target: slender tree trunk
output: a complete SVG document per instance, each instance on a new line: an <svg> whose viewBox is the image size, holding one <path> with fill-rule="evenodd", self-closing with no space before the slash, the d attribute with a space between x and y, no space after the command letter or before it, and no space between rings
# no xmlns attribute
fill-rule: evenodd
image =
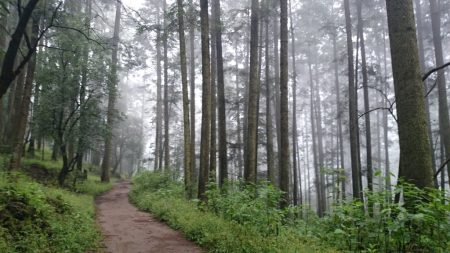
<svg viewBox="0 0 450 253"><path fill-rule="evenodd" d="M292 90L293 95L292 114L292 141L293 149L292 147L293 165L293 178L294 176L293 199L294 205L302 204L302 196L298 194L299 180L299 168L299 163L297 163L298 140L297 123L297 78L296 59L295 34L293 25L292 4L292 0L289 1L290 25L291 42L292 64L293 77ZM300 177L300 183L301 181L301 175Z"/></svg>
<svg viewBox="0 0 450 253"><path fill-rule="evenodd" d="M270 65L269 42L269 18L270 17L266 16L265 21L265 70L266 92L266 133L267 143L266 147L267 151L267 163L268 177L268 181L274 184L276 180L274 164L273 136L272 114L271 112L272 90L272 85L270 73Z"/></svg>
<svg viewBox="0 0 450 253"><path fill-rule="evenodd" d="M189 102L187 72L186 47L184 27L184 15L183 0L177 0L178 18L178 29L180 45L180 64L182 80L183 107L183 119L184 141L184 176L185 190L188 198L190 199L193 197L192 180L191 182L192 174L192 169L191 167L192 163L190 159L192 158L191 153L191 143L189 113Z"/></svg>
<svg viewBox="0 0 450 253"><path fill-rule="evenodd" d="M324 213L324 208L323 208L321 199L322 193L321 194L322 189L320 185L320 169L318 160L317 149L318 151L317 145L316 138L317 140L316 133L316 123L315 116L314 89L314 81L312 71L312 66L309 54L308 55L308 67L309 71L310 93L310 118L311 122L312 144L314 174L315 176L314 184L316 189L317 209L318 217L322 217Z"/></svg>
<svg viewBox="0 0 450 253"><path fill-rule="evenodd" d="M164 77L164 170L170 170L170 153L169 136L170 138L169 131L169 123L170 119L169 112L169 94L168 71L168 42L169 32L167 26L167 20L166 16L167 8L166 0L163 0L163 11L164 15L163 24L164 33L163 38L163 45Z"/></svg>
<svg viewBox="0 0 450 253"><path fill-rule="evenodd" d="M154 156L155 154L154 167L155 172L162 169L160 165L160 159L162 152L162 147L161 143L162 139L162 99L161 88L162 90L161 83L162 83L161 78L162 73L161 58L161 35L160 14L159 16L160 11L159 4L158 6L157 15L158 23L158 27L156 31L156 66L157 70L156 91L157 95L156 110L156 126L155 145L155 149Z"/></svg>
<svg viewBox="0 0 450 253"><path fill-rule="evenodd" d="M383 125L384 147L385 155L384 153L385 163L385 186L387 191L391 193L391 177L389 157L389 140L388 136L389 132L388 123L388 112L385 110L383 110ZM383 45L384 43L383 49L384 49L383 53L384 79L383 77L384 87L384 93L388 95L388 84L387 55L387 45L386 32L383 28ZM388 106L388 102L385 98L384 106L387 108ZM390 201L390 197L388 201Z"/></svg>
<svg viewBox="0 0 450 253"><path fill-rule="evenodd" d="M400 160L399 177L421 188L433 186L431 163L431 152L429 148L425 108L423 97L423 92L418 55L418 51L413 9L412 0L386 0L387 9L392 61L395 92L397 107L399 140L400 144Z"/></svg>
<svg viewBox="0 0 450 253"><path fill-rule="evenodd" d="M362 0L358 0L358 31L360 39L361 56L362 64L361 66L362 70L363 81L364 97L364 108L365 112L369 112L370 108L369 94L368 79L367 69L366 54L365 42L364 31L364 25L362 17ZM367 177L368 187L369 191L373 192L373 179L372 150L372 146L371 127L370 112L365 114L366 146Z"/></svg>
<svg viewBox="0 0 450 253"><path fill-rule="evenodd" d="M320 195L319 200L321 203L323 214L326 210L326 193L327 191L325 183L325 178L324 171L322 171L325 167L325 161L324 163L325 157L323 143L323 136L322 119L321 98L320 94L319 81L318 79L319 75L318 70L316 64L316 87L317 91L316 98L315 114L316 120L317 145L318 149L319 171L319 179Z"/></svg>
<svg viewBox="0 0 450 253"><path fill-rule="evenodd" d="M224 74L223 59L222 36L221 9L220 4L220 0L214 0L214 7L213 11L215 20L215 32L217 60L217 88L218 110L218 130L219 136L218 140L219 154L219 185L222 187L224 183L228 178L228 170L227 147L226 115L225 87Z"/></svg>
<svg viewBox="0 0 450 253"><path fill-rule="evenodd" d="M346 190L346 173L344 161L343 133L342 128L342 118L343 112L341 104L339 82L339 73L337 49L337 36L338 35L334 34L333 39L333 45L334 67L334 71L336 95L337 117L337 123L338 133L339 151L340 169L338 173L338 177L341 184L342 200L345 200Z"/></svg>
<svg viewBox="0 0 450 253"><path fill-rule="evenodd" d="M362 194L360 191L360 184L359 175L360 173L358 153L358 128L356 94L354 79L354 71L353 52L352 31L351 16L350 9L349 0L344 0L344 6L346 23L347 45L348 68L349 84L349 113L350 117L349 121L350 129L350 147L351 157L352 177L352 181L353 197L356 199L362 200Z"/></svg>
<svg viewBox="0 0 450 253"><path fill-rule="evenodd" d="M258 128L258 112L259 90L259 85L258 70L259 66L258 59L258 52L259 40L258 36L259 22L259 0L252 0L251 5L251 28L250 51L250 70L249 85L248 106L248 110L247 114L248 116L246 146L246 162L244 172L244 177L246 182L255 184L257 179L257 150Z"/></svg>
<svg viewBox="0 0 450 253"><path fill-rule="evenodd" d="M279 150L280 156L279 166L280 172L280 188L284 193L280 205L281 208L286 207L289 203L289 163L290 159L289 144L289 127L288 122L289 118L288 113L288 77L289 79L288 70L288 5L287 0L280 0L280 41L281 43L280 50L280 114L281 146Z"/></svg>
<svg viewBox="0 0 450 253"><path fill-rule="evenodd" d="M198 172L196 165L196 157L195 153L196 149L196 140L195 136L196 136L195 116L196 112L195 87L195 30L195 20L190 20L189 35L189 65L190 63L189 72L190 94L190 117L191 115L190 122L191 126L190 130L191 132L191 157L192 181L193 186L197 181ZM189 0L189 8L190 18L194 17L193 13L195 12L194 7L193 0Z"/></svg>
<svg viewBox="0 0 450 253"><path fill-rule="evenodd" d="M439 113L439 131L441 140L444 145L446 160L450 158L450 122L448 104L446 81L445 74L445 70L440 70L437 77L438 91L438 97L439 105L438 103ZM431 19L432 23L433 37L434 46L435 50L436 64L438 66L444 65L443 52L441 34L441 17L440 13L442 9L435 0L430 0ZM450 164L447 164L447 168L450 173ZM448 179L450 180L450 174Z"/></svg>
<svg viewBox="0 0 450 253"><path fill-rule="evenodd" d="M217 65L217 57L215 31L216 21L215 23L214 11L212 16L211 14L211 19L212 21L210 26L211 40L211 50L210 48L211 56L211 133L210 142L211 140L210 149L210 160L209 169L210 171L209 176L210 180L214 182L216 181L217 167L217 112ZM212 9L214 9L215 2L212 2Z"/></svg>
<svg viewBox="0 0 450 253"><path fill-rule="evenodd" d="M90 48L88 43L85 43L83 50L83 58L81 78L81 85L79 94L80 106L81 104L80 111L80 122L79 126L80 130L80 133L83 133L87 127L86 113L84 109L85 100L87 84L88 80L88 70L89 52ZM77 156L77 160L76 164L77 168L77 172L80 173L83 171L83 158L86 146L85 136L82 134L78 138ZM85 21L86 27L86 32L89 36L91 27L90 24L92 16L92 0L86 0L86 17Z"/></svg>
<svg viewBox="0 0 450 253"><path fill-rule="evenodd" d="M101 182L110 182L110 169L112 149L112 141L113 137L112 133L114 126L115 116L115 106L117 94L118 78L118 64L119 36L120 29L121 7L121 3L119 0L116 5L116 14L115 21L113 42L112 57L110 79L108 85L108 97L107 126L107 132L105 138L105 147L101 170L102 168Z"/></svg>
<svg viewBox="0 0 450 253"><path fill-rule="evenodd" d="M243 145L242 136L242 131L244 127L241 122L241 112L240 101L239 101L237 103L236 113L237 123L237 137L238 159L238 174L237 179L241 179L243 175L243 154L242 149ZM237 93L240 89L240 74L238 62L239 56L237 46L235 49L236 56L235 54L236 81L235 86ZM238 92L238 101L241 97Z"/></svg>
<svg viewBox="0 0 450 253"><path fill-rule="evenodd" d="M200 168L198 190L198 198L204 201L206 200L205 192L206 190L206 186L209 176L209 166L210 144L211 103L211 77L209 45L209 30L208 7L208 0L200 0L201 35L202 57L202 108L201 142L200 151Z"/></svg>

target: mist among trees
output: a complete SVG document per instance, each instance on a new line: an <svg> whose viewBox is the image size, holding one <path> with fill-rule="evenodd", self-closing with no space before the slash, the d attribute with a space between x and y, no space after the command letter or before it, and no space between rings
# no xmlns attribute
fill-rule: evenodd
<svg viewBox="0 0 450 253"><path fill-rule="evenodd" d="M243 1L221 0L119 0L115 1L93 0L1 0L0 6L0 149L6 181L13 180L10 173L36 175L37 168L46 167L44 161L54 164L54 186L73 190L94 176L106 184L119 179L132 179L131 198L136 206L167 221L204 249L221 252L388 252L446 252L450 249L449 190L450 174L450 124L448 90L450 0L251 0ZM203 215L230 237L221 242L212 225L196 229L204 220L192 218ZM0 226L3 209L0 201Z"/></svg>

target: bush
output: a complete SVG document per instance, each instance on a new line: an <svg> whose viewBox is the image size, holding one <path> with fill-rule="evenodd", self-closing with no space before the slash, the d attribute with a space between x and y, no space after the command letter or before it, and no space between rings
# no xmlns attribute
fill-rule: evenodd
<svg viewBox="0 0 450 253"><path fill-rule="evenodd" d="M259 198L254 203L260 207L250 207L248 202L243 209L238 208L240 201L251 200L243 193L225 200L233 207L228 207L220 201L227 199L214 189L208 190L208 196L211 203L206 206L202 206L196 201L187 201L183 195L183 187L177 182L173 182L170 176L163 174L146 172L139 175L133 179L134 186L130 194L131 199L140 209L151 212L174 228L180 230L191 240L206 248L211 252L335 252L321 246L307 237L301 236L295 231L277 222L273 222L279 226L278 233L272 233L261 227L266 225L267 221L278 216L278 214L269 214L270 218L264 217L264 212L256 209L276 205L270 202L276 199L279 192L272 188L266 187L259 189ZM251 217L255 211L259 213L257 217ZM264 220L261 222L257 221L258 217Z"/></svg>
<svg viewBox="0 0 450 253"><path fill-rule="evenodd" d="M85 252L90 249L96 248L101 236L95 224L95 215L92 196L75 194L65 190L46 187L34 182L20 174L8 174L2 173L0 183L0 252Z"/></svg>

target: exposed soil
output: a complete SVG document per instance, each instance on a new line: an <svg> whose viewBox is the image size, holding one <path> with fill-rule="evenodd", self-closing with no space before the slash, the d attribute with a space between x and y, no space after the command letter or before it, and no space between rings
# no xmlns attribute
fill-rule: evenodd
<svg viewBox="0 0 450 253"><path fill-rule="evenodd" d="M100 196L96 199L97 215L97 219L102 229L104 240L103 239L104 248L103 252L112 253L147 253L151 252L160 253L191 253L204 252L198 246L184 238L182 234L159 221L150 214L140 211L129 202L128 197L128 193L130 189L130 183L125 181L117 184L108 192Z"/></svg>

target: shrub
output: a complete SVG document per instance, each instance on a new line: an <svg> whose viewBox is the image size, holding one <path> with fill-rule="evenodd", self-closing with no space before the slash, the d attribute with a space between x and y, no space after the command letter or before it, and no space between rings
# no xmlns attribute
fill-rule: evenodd
<svg viewBox="0 0 450 253"><path fill-rule="evenodd" d="M42 186L19 174L8 174L2 173L0 183L0 252L84 252L89 249L95 248L100 239L100 235L95 224L93 202L92 196L78 195L65 190Z"/></svg>
<svg viewBox="0 0 450 253"><path fill-rule="evenodd" d="M277 200L278 190L263 185L258 191L258 198L253 203L259 206L251 207L248 203L239 209L239 202L253 199L245 197L245 192L229 198L220 194L218 190L212 188L208 192L209 203L205 206L199 205L198 201L189 201L184 198L182 185L172 181L170 176L158 173L148 173L139 174L133 181L134 185L130 195L131 199L140 209L151 212L174 228L182 231L188 239L192 240L212 252L335 252L320 245L315 241L308 237L301 236L295 231L283 225L279 221L284 214L268 214L270 218L264 217L268 211L257 210L267 206L274 212L276 203L271 201ZM271 219L275 219L279 230L277 234L272 230L263 228ZM231 205L229 208L222 200ZM255 212L259 214L251 217ZM167 188L157 188L162 186Z"/></svg>

